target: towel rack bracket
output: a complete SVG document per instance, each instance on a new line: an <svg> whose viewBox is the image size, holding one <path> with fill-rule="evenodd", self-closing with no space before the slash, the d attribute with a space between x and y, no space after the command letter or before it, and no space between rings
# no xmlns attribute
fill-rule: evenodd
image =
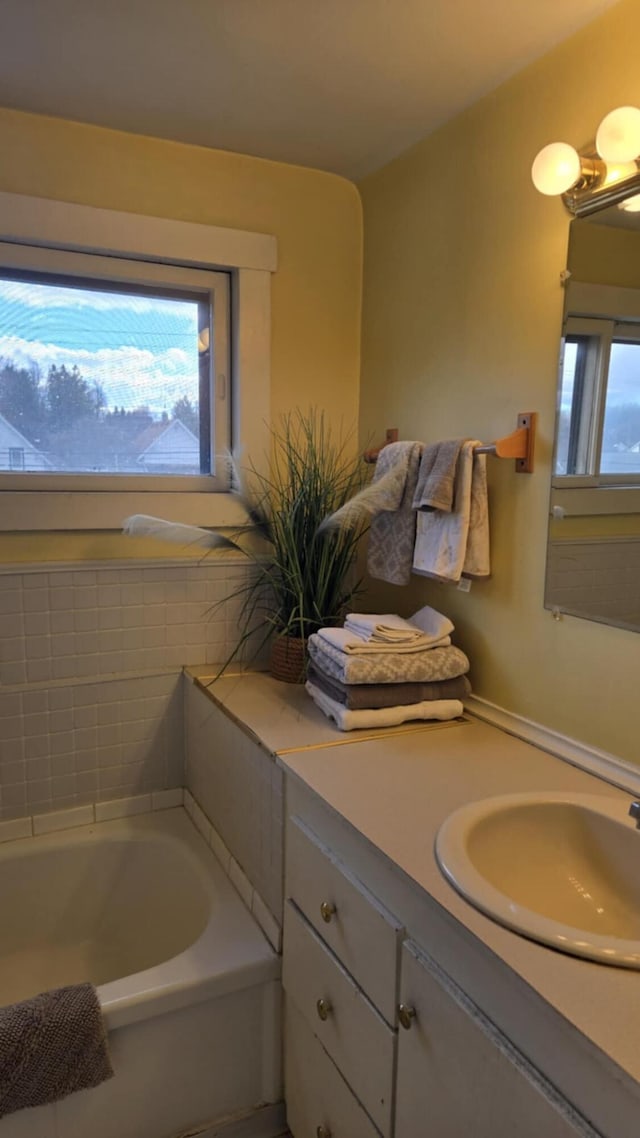
<svg viewBox="0 0 640 1138"><path fill-rule="evenodd" d="M516 457L515 467L516 473L533 473L534 469L535 438L537 419L537 412L525 412L518 414L517 421L517 430L525 430L525 454Z"/></svg>

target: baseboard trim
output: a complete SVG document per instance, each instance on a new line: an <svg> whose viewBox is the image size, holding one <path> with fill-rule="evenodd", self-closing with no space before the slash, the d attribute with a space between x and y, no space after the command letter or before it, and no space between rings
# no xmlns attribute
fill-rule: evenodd
<svg viewBox="0 0 640 1138"><path fill-rule="evenodd" d="M284 1101L273 1104L269 1104L241 1117L237 1117L225 1120L202 1129L188 1131L176 1136L176 1138L280 1138L288 1133L286 1123L286 1115Z"/></svg>
<svg viewBox="0 0 640 1138"><path fill-rule="evenodd" d="M465 709L469 714L558 757L562 760L582 769L611 784L636 796L640 796L640 768L607 752L589 746L517 714L513 713L478 696L469 696L465 701Z"/></svg>

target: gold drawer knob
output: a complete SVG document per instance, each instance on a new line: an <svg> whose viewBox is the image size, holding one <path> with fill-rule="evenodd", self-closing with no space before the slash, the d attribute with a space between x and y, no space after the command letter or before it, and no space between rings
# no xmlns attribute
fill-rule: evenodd
<svg viewBox="0 0 640 1138"><path fill-rule="evenodd" d="M320 911L322 918L325 923L329 923L336 912L336 908L335 905L327 901L323 901L320 906Z"/></svg>
<svg viewBox="0 0 640 1138"><path fill-rule="evenodd" d="M329 1015L332 1010L332 1006L330 1001L322 998L319 998L316 1004L317 1014L322 1021L326 1021L328 1019Z"/></svg>
<svg viewBox="0 0 640 1138"><path fill-rule="evenodd" d="M329 1128L322 1125L319 1125L316 1130L316 1138L332 1138L332 1132Z"/></svg>
<svg viewBox="0 0 640 1138"><path fill-rule="evenodd" d="M409 1030L411 1027L413 1019L416 1017L416 1012L414 1007L401 1003L398 1007L398 1018L401 1025L404 1029Z"/></svg>

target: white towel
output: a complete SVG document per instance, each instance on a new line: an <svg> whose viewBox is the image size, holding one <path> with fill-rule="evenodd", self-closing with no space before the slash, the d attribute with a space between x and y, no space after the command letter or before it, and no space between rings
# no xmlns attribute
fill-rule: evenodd
<svg viewBox="0 0 640 1138"><path fill-rule="evenodd" d="M340 730L345 731L356 729L396 726L410 720L437 720L444 721L453 719L463 714L463 703L458 700L444 700L426 701L408 705L374 709L350 710L332 699L307 680L305 687L308 693L323 713L335 722Z"/></svg>
<svg viewBox="0 0 640 1138"><path fill-rule="evenodd" d="M408 621L396 614L378 614L348 613L345 619L344 628L369 641L376 643L385 643L389 645L414 643L425 638L423 631Z"/></svg>
<svg viewBox="0 0 640 1138"><path fill-rule="evenodd" d="M369 640L345 627L341 628L323 627L318 630L317 635L321 641L330 645L335 649L346 654L369 655L377 656L390 653L397 654L414 654L441 647L445 647L451 644L451 638L447 635L435 640L429 638L425 635L419 633L419 639L411 643L401 643L377 642Z"/></svg>
<svg viewBox="0 0 640 1138"><path fill-rule="evenodd" d="M479 444L478 440L466 440L462 447L457 467L454 504L451 514L438 511L418 513L413 569L416 573L444 581L458 582L463 574L474 577L489 576L489 538L486 484L486 456L473 453Z"/></svg>
<svg viewBox="0 0 640 1138"><path fill-rule="evenodd" d="M428 605L425 605L408 618L411 625L423 631L430 639L435 640L446 636L453 632L454 628L453 622L446 616Z"/></svg>

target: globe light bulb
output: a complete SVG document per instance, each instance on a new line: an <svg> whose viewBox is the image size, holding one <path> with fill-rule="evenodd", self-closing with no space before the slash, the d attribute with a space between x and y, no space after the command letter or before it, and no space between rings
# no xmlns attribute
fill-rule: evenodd
<svg viewBox="0 0 640 1138"><path fill-rule="evenodd" d="M638 168L635 162L629 162L607 163L604 185L609 186L632 177L638 173Z"/></svg>
<svg viewBox="0 0 640 1138"><path fill-rule="evenodd" d="M567 143L557 142L544 147L537 155L532 166L531 174L534 185L540 193L551 196L561 194L568 190L579 180L581 172L581 165L579 156L576 150Z"/></svg>
<svg viewBox="0 0 640 1138"><path fill-rule="evenodd" d="M608 163L622 163L631 161L640 155L640 109L632 106L624 106L611 111L601 122L596 135L596 149L603 160Z"/></svg>

